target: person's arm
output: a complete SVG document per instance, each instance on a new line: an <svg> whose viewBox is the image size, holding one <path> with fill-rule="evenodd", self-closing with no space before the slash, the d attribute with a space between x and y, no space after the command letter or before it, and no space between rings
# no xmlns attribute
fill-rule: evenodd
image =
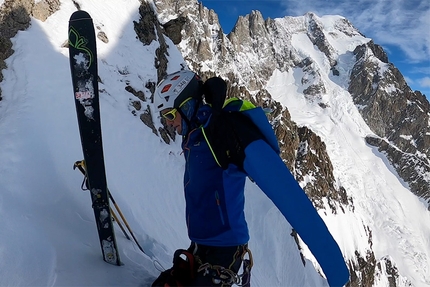
<svg viewBox="0 0 430 287"><path fill-rule="evenodd" d="M268 144L262 140L258 140L252 142L246 146L243 167L245 171L255 182L261 189L273 202L300 236L318 261L326 276L330 286L343 286L349 279L349 273L343 257L338 245L330 233L327 227L306 195L282 160Z"/></svg>

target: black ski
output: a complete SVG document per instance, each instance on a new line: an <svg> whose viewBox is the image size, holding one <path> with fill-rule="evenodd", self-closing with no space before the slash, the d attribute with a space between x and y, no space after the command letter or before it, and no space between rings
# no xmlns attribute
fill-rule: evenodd
<svg viewBox="0 0 430 287"><path fill-rule="evenodd" d="M77 116L83 153L85 159L88 181L97 228L104 261L112 264L121 265L113 227L107 187L102 142L99 102L98 81L97 57L95 33L92 19L88 13L84 11L76 11L71 16L69 22L69 33L68 37L69 47L69 55L71 72Z"/></svg>

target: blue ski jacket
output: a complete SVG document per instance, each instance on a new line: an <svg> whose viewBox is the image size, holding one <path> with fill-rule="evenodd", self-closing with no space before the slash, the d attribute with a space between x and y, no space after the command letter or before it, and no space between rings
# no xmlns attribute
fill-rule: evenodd
<svg viewBox="0 0 430 287"><path fill-rule="evenodd" d="M202 125L189 132L187 136L183 138L182 146L186 162L184 178L184 188L186 204L186 220L190 239L199 244L213 246L234 246L247 243L249 239L248 229L244 213L244 189L246 177L252 178L265 194L269 197L306 244L320 264L331 286L342 286L349 280L349 273L338 245L308 198L278 154L276 149L263 136L250 139L244 147L244 157L242 165L229 164L226 169L221 168L214 157L211 146L205 138L204 130L211 118L211 108L205 105L199 109L197 116L198 120ZM265 117L259 120L268 121Z"/></svg>

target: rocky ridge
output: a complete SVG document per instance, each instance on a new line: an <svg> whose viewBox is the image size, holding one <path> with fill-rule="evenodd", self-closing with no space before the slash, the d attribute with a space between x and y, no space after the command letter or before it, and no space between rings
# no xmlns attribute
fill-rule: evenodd
<svg viewBox="0 0 430 287"><path fill-rule="evenodd" d="M429 203L430 197L430 103L419 91L412 91L399 71L393 64L388 62L388 57L381 47L372 42L358 46L354 51L356 61L351 74L348 90L352 96L355 103L359 108L363 117L377 136L368 136L365 141L385 153L400 176L409 184L411 191Z"/></svg>

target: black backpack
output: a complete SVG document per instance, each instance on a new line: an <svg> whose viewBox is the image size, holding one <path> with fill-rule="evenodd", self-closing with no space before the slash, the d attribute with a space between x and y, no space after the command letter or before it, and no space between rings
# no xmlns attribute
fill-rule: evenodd
<svg viewBox="0 0 430 287"><path fill-rule="evenodd" d="M226 169L231 162L243 170L243 163L245 156L245 148L252 142L263 138L279 155L280 151L277 139L263 109L255 106L249 101L233 98L226 100L227 86L224 80L218 77L214 77L209 79L204 83L203 88L206 103L210 104L212 108L212 115L208 123L202 127L202 131L215 159L219 166Z"/></svg>

